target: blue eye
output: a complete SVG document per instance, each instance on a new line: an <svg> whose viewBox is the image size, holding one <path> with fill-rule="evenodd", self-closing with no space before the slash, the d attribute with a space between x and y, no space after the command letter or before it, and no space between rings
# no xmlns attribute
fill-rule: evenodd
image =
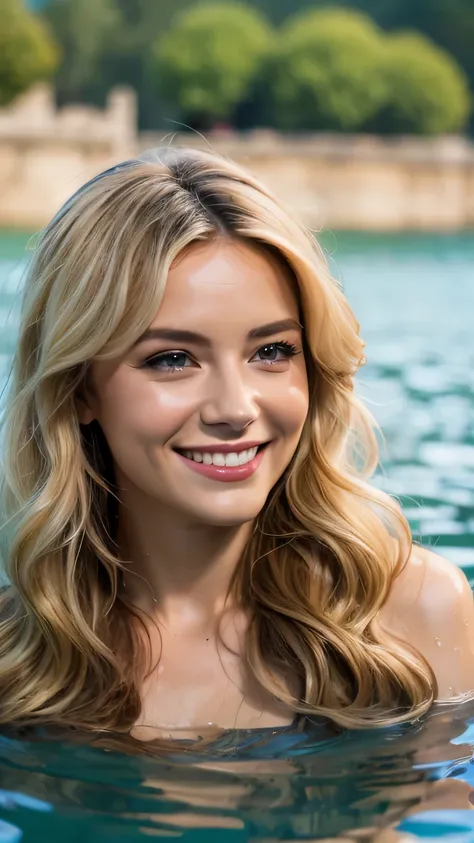
<svg viewBox="0 0 474 843"><path fill-rule="evenodd" d="M170 352L164 352L154 356L145 361L145 366L156 370L168 372L180 371L188 366L190 361L189 355L187 353L180 351L172 351Z"/></svg>

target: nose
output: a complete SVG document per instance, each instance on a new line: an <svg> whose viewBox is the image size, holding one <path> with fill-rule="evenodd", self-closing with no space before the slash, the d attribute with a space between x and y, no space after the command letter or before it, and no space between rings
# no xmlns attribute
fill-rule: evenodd
<svg viewBox="0 0 474 843"><path fill-rule="evenodd" d="M237 366L232 366L210 378L202 401L200 414L203 424L209 426L224 425L237 432L243 430L258 418L259 412L256 392Z"/></svg>

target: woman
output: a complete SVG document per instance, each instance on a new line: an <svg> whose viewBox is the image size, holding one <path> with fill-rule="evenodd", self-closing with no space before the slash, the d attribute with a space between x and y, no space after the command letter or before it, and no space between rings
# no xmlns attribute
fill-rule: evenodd
<svg viewBox="0 0 474 843"><path fill-rule="evenodd" d="M353 377L364 360L358 325L314 238L288 216L269 191L238 166L208 151L158 149L97 176L71 198L42 233L26 281L19 338L3 422L2 557L10 584L3 593L0 641L0 723L53 724L84 729L169 737L211 725L222 728L286 727L298 716L320 715L343 727L381 726L420 717L436 700L458 698L474 689L474 619L472 595L462 572L438 556L412 544L409 529L397 503L367 482L378 460L370 416L353 394Z"/></svg>

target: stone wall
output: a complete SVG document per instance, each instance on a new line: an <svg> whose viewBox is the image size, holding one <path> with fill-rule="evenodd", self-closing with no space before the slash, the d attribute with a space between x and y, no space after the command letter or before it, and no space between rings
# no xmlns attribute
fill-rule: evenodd
<svg viewBox="0 0 474 843"><path fill-rule="evenodd" d="M46 85L39 85L25 94L8 107L0 110L0 227L38 228L44 225L72 192L100 170L134 154L137 142L136 131L136 101L133 91L118 88L111 91L104 110L82 105L71 105L58 110L55 105L53 91Z"/></svg>
<svg viewBox="0 0 474 843"><path fill-rule="evenodd" d="M447 231L474 227L474 145L463 137L381 139L375 136L324 134L301 136L282 136L265 129L239 135L224 131L209 133L205 139L195 133L173 134L172 145L209 146L243 164L270 187L311 228L382 230L432 230ZM46 86L37 86L6 109L0 109L0 227L38 228L45 224L66 198L84 182L99 171L144 149L169 143L172 135L154 134L137 134L135 95L129 89L113 89L103 110L75 104L57 111L51 90Z"/></svg>
<svg viewBox="0 0 474 843"><path fill-rule="evenodd" d="M271 188L312 228L380 230L385 231L414 230L434 230L447 231L474 227L474 144L462 137L417 138L409 137L385 139L376 136L325 134L302 136L282 136L276 133L260 130L241 136L223 133L207 137L213 148L245 165ZM209 146L203 138L187 133L174 136L173 145L191 143L202 148ZM159 136L149 134L140 136L141 148L154 146L160 142Z"/></svg>

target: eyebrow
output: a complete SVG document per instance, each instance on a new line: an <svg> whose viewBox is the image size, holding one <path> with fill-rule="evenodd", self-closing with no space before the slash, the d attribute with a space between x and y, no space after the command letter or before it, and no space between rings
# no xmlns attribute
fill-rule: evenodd
<svg viewBox="0 0 474 843"><path fill-rule="evenodd" d="M149 328L140 336L133 346L134 347L148 340L157 339L163 339L175 342L188 342L207 347L211 345L210 340L205 336L199 333L189 330L161 327L163 328ZM290 318L288 319L280 320L251 329L248 333L247 339L264 339L268 337L284 331L293 330L300 332L302 328L301 324L295 319Z"/></svg>

